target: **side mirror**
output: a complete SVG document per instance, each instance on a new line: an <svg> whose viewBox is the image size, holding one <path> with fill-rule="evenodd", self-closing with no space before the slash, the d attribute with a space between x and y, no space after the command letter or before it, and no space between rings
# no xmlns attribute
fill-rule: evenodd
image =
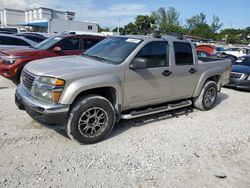
<svg viewBox="0 0 250 188"><path fill-rule="evenodd" d="M62 52L62 48L57 46L53 48L52 51L53 52L59 53Z"/></svg>
<svg viewBox="0 0 250 188"><path fill-rule="evenodd" d="M131 63L130 67L132 70L139 69L145 69L149 66L148 65L149 60L147 58L143 58L139 57L137 58L136 58L132 64Z"/></svg>

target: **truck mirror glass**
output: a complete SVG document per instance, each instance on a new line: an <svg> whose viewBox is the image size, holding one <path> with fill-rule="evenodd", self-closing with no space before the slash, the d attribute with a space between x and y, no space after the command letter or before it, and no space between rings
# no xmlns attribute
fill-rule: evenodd
<svg viewBox="0 0 250 188"><path fill-rule="evenodd" d="M136 58L132 64L131 63L130 67L132 70L139 69L145 69L149 66L148 65L149 60L146 58L145 58L140 57Z"/></svg>

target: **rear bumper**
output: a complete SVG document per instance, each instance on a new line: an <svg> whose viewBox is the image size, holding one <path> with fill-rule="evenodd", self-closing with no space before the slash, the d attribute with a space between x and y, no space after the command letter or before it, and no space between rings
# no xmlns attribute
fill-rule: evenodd
<svg viewBox="0 0 250 188"><path fill-rule="evenodd" d="M44 124L46 126L53 128L64 128L65 125L67 121L69 108L69 105L57 104L49 104L38 100L31 97L27 90L20 84L18 85L15 95L15 101L17 106L20 110L24 110L34 119L40 123Z"/></svg>
<svg viewBox="0 0 250 188"><path fill-rule="evenodd" d="M250 92L250 80L244 80L234 79L230 78L228 83L224 86L229 87L240 89L247 90L249 90Z"/></svg>

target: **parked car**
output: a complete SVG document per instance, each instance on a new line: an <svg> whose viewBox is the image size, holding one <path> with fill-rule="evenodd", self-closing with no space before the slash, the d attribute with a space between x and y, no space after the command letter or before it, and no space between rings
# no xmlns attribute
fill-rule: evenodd
<svg viewBox="0 0 250 188"><path fill-rule="evenodd" d="M223 51L220 52L223 53L234 56L236 61L238 57L244 56L246 55L250 55L250 48L246 47L232 47L234 48L229 48Z"/></svg>
<svg viewBox="0 0 250 188"><path fill-rule="evenodd" d="M62 31L61 35L89 35L100 36L104 37L106 36L102 33L93 32L83 31L71 30L67 30L63 32Z"/></svg>
<svg viewBox="0 0 250 188"><path fill-rule="evenodd" d="M45 40L46 39L48 39L44 36L36 33L23 33L15 35L17 36L24 37L25 38L33 41L39 43Z"/></svg>
<svg viewBox="0 0 250 188"><path fill-rule="evenodd" d="M80 54L102 40L103 40L103 37L96 36L82 35L67 35L63 36L59 36L50 38L36 45L32 48L21 49L7 50L1 52L0 57L1 55L0 68L0 75L9 79L10 79L16 83L20 82L19 81L21 72L25 64L33 60L58 56L76 55Z"/></svg>
<svg viewBox="0 0 250 188"><path fill-rule="evenodd" d="M209 110L213 108L217 98L217 94L220 90L221 86L228 82L231 68L231 61L226 59L223 60L215 58L213 62L201 63L197 62L197 55L193 44L183 39L169 36L125 36L109 37L91 48L81 56L60 57L38 60L25 66L21 78L21 82L16 91L16 103L20 110L25 110L32 117L38 121L57 128L61 127L68 133L69 137L81 143L88 144L97 142L108 136L112 130L115 123L122 119L130 119L156 113L175 109L192 105L201 110Z"/></svg>
<svg viewBox="0 0 250 188"><path fill-rule="evenodd" d="M215 53L218 53L225 50L224 47L220 46L216 46L215 49Z"/></svg>
<svg viewBox="0 0 250 188"><path fill-rule="evenodd" d="M243 58L242 56L240 63L239 61L232 66L232 70L231 75L229 81L226 85L227 87L231 87L240 89L249 90L250 92L250 56L244 56Z"/></svg>
<svg viewBox="0 0 250 188"><path fill-rule="evenodd" d="M216 55L215 54L215 46L213 45L203 44L205 45L198 45L196 48L196 50L201 50L206 52L210 54L210 56Z"/></svg>
<svg viewBox="0 0 250 188"><path fill-rule="evenodd" d="M8 49L20 48L27 47L31 47L37 44L38 43L31 40L21 37L13 35L4 34L0 34L0 51Z"/></svg>
<svg viewBox="0 0 250 188"><path fill-rule="evenodd" d="M20 33L20 29L18 28L12 27L14 28L8 27L4 27L6 28L0 28L0 32L6 32L6 34L15 34Z"/></svg>

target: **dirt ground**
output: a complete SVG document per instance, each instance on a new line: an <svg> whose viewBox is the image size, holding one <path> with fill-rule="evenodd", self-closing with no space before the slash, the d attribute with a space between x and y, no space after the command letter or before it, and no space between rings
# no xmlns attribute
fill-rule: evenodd
<svg viewBox="0 0 250 188"><path fill-rule="evenodd" d="M102 142L92 145L80 145L67 138L64 133L46 128L35 122L24 112L17 109L14 103L15 85L0 77L0 187L132 187L250 187L250 93L223 88L215 108L207 112L201 112L191 107L173 112L164 113L128 121L122 121L117 124L110 137Z"/></svg>

